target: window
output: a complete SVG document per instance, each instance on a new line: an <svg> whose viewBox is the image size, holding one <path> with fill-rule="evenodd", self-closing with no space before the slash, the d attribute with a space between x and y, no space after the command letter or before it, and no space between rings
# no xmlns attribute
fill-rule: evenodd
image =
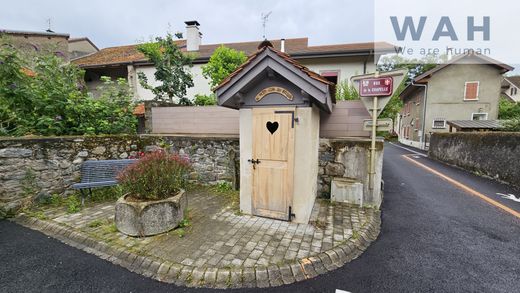
<svg viewBox="0 0 520 293"><path fill-rule="evenodd" d="M445 119L437 118L438 119L434 119L433 122L432 128L435 129L442 129L446 128L446 121Z"/></svg>
<svg viewBox="0 0 520 293"><path fill-rule="evenodd" d="M487 120L488 118L488 113L472 113L472 115L471 119L474 120Z"/></svg>
<svg viewBox="0 0 520 293"><path fill-rule="evenodd" d="M477 81L473 81L471 82L467 82L465 83L464 100L478 100L479 88L479 82Z"/></svg>
<svg viewBox="0 0 520 293"><path fill-rule="evenodd" d="M511 87L510 91L510 95L512 96L517 94L517 88L515 87Z"/></svg>
<svg viewBox="0 0 520 293"><path fill-rule="evenodd" d="M329 81L335 83L333 84L338 84L339 78L339 70L334 70L332 71L322 71L321 70L320 75L324 77Z"/></svg>

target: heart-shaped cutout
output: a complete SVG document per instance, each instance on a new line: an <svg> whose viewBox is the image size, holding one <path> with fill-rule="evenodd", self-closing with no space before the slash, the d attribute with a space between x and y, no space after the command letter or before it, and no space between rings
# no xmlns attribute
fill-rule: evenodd
<svg viewBox="0 0 520 293"><path fill-rule="evenodd" d="M266 126L268 130L271 134L274 134L278 128L279 127L279 123L275 121L275 122L268 121L266 124Z"/></svg>

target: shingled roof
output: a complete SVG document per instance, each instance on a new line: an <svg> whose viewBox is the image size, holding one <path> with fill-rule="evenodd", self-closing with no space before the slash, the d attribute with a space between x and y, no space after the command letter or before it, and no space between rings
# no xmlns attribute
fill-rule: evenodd
<svg viewBox="0 0 520 293"><path fill-rule="evenodd" d="M277 50L270 46L264 46L251 55L250 55L248 59L233 72L226 77L220 84L213 89L214 92L228 83L248 65L261 53L266 50L270 50L276 54L281 57L286 61L294 66L307 75L312 78L328 85L331 87L331 93L333 93L333 101L335 104L335 84L317 73L308 69L308 68L302 65L287 54Z"/></svg>
<svg viewBox="0 0 520 293"><path fill-rule="evenodd" d="M294 38L285 40L285 52L291 56L297 58L331 55L366 54L372 54L377 45L378 50L385 49L389 52L394 48L392 45L384 42L377 42L329 45L321 46L308 46L308 38ZM122 65L135 63L142 64L149 63L144 55L137 50L137 44L131 45L105 48L96 53L76 59L72 62L84 68L112 65ZM254 54L260 41L254 41L252 42L222 43L215 44L201 45L198 51L189 51L196 54L195 63L200 63L207 62L215 50L222 45L239 51L243 51L246 55ZM281 40L270 40L274 48L280 51L281 45ZM186 51L186 40L175 41L182 51Z"/></svg>

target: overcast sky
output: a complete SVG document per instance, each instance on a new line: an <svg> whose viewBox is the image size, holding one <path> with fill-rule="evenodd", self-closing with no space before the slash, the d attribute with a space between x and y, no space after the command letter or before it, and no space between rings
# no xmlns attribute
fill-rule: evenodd
<svg viewBox="0 0 520 293"><path fill-rule="evenodd" d="M290 0L259 0L255 1L245 0L186 0L182 1L174 0L121 0L111 1L107 0L69 1L45 0L18 0L16 1L2 1L0 12L0 29L40 31L47 29L47 19L51 18L51 28L57 32L68 33L73 37L89 37L99 48L121 45L131 44L165 34L168 30L172 32L185 31L184 20L199 20L204 44L260 40L263 34L261 14L272 11L267 24L267 38L309 37L309 43L313 45L373 41L373 1L344 0L330 1L306 0L297 1Z"/></svg>

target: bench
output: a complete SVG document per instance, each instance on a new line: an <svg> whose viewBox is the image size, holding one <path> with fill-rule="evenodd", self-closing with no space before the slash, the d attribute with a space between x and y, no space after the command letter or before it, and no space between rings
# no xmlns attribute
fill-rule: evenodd
<svg viewBox="0 0 520 293"><path fill-rule="evenodd" d="M84 189L89 189L89 196L92 197L92 188L114 186L118 184L116 177L125 167L137 161L136 159L124 159L122 160L90 160L86 161L82 164L80 172L81 178L81 182L72 185L72 189L79 189L82 197L82 204L84 204L84 197L85 199Z"/></svg>

